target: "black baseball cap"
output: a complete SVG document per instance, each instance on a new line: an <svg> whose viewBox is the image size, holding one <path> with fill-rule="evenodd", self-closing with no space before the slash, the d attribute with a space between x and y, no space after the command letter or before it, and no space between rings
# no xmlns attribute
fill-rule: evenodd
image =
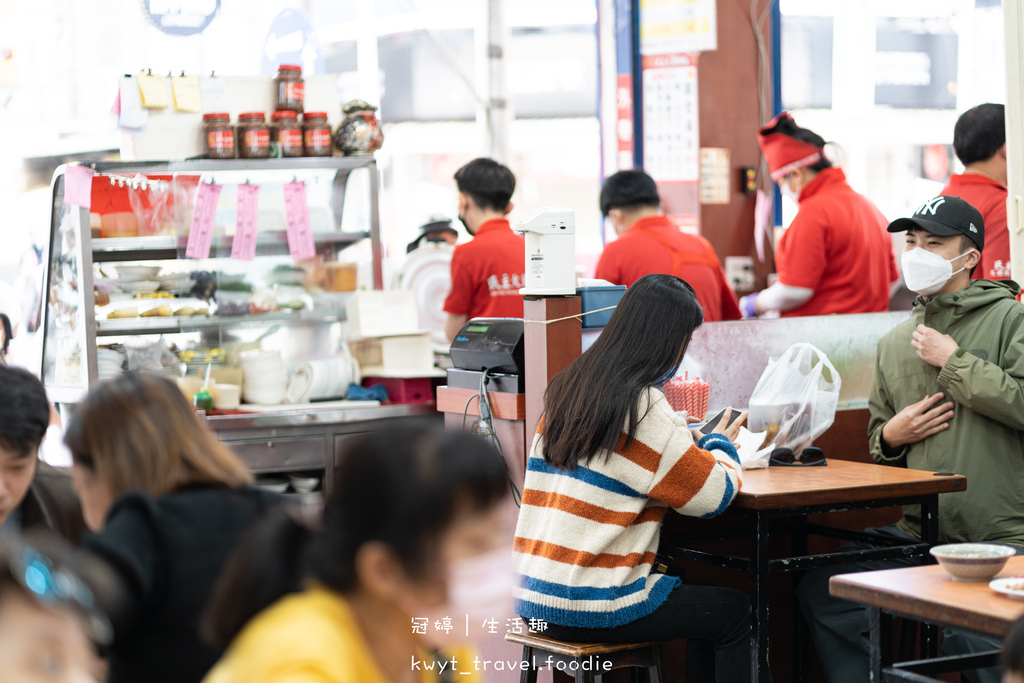
<svg viewBox="0 0 1024 683"><path fill-rule="evenodd" d="M983 250L984 242L984 223L981 213L972 205L958 197L940 195L929 200L916 209L911 217L900 218L890 223L887 229L892 233L918 228L938 236L966 235L975 243L979 252Z"/></svg>

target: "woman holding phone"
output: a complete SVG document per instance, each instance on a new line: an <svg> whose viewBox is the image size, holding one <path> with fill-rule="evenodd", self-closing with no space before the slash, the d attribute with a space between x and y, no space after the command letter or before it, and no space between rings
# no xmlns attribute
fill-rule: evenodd
<svg viewBox="0 0 1024 683"><path fill-rule="evenodd" d="M660 386L675 374L695 330L703 323L703 313L691 287L678 277L658 273L641 278L628 289L595 345L553 379L545 396L545 410L530 452L513 556L521 582L515 594L517 611L523 618L547 621L546 636L574 642L623 642L688 638L687 681L739 681L749 676L749 601L745 594L655 571L662 519L670 508L686 516L711 517L724 512L740 488L743 474L733 442L746 416L731 422L727 413L713 432L702 435L671 409Z"/></svg>

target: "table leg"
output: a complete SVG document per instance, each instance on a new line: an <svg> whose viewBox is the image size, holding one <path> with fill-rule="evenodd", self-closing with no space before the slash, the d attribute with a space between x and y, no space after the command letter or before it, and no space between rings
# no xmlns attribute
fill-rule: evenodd
<svg viewBox="0 0 1024 683"><path fill-rule="evenodd" d="M874 683L881 683L882 679L881 674L883 668L892 665L892 655L891 648L892 634L891 630L892 622L892 617L877 607L871 606L869 610L869 623L870 627L869 640L869 682Z"/></svg>
<svg viewBox="0 0 1024 683"><path fill-rule="evenodd" d="M795 599L792 601L793 611L794 654L793 669L796 683L800 683L809 680L809 666L807 649L805 645L809 636L806 624L802 616L799 605ZM804 557L807 553L807 547L806 516L798 515L792 518L791 545L791 557ZM793 571L791 575L793 593L795 597L797 586L807 572L801 571Z"/></svg>
<svg viewBox="0 0 1024 683"><path fill-rule="evenodd" d="M755 516L751 552L751 593L750 597L753 620L751 634L751 682L771 681L768 663L769 642L768 569L769 556L768 517L761 511L756 511Z"/></svg>
<svg viewBox="0 0 1024 683"><path fill-rule="evenodd" d="M930 546L937 545L939 536L938 519L938 494L928 497L921 505L921 526L922 540ZM938 656L938 627L925 623L921 627L922 649L922 656L928 658L934 658ZM932 564L937 561L927 552L922 559L922 564Z"/></svg>

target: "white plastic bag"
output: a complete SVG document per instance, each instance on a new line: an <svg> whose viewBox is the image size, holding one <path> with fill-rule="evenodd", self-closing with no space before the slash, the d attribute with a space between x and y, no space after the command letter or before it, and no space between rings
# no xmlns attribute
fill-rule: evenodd
<svg viewBox="0 0 1024 683"><path fill-rule="evenodd" d="M780 358L771 360L755 387L751 396L747 423L751 431L769 430L778 446L791 448L797 455L833 423L841 386L841 378L825 354L811 344L799 343L789 347Z"/></svg>

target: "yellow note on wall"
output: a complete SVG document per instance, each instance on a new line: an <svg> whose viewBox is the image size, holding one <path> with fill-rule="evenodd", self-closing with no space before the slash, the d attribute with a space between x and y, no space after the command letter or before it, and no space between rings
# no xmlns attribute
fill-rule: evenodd
<svg viewBox="0 0 1024 683"><path fill-rule="evenodd" d="M183 75L181 76L172 76L172 91L176 111L191 112L197 112L201 111L201 98L198 75Z"/></svg>
<svg viewBox="0 0 1024 683"><path fill-rule="evenodd" d="M167 108L170 104L170 99L167 87L166 77L149 74L139 74L138 81L141 99L143 107L150 109L160 109Z"/></svg>

